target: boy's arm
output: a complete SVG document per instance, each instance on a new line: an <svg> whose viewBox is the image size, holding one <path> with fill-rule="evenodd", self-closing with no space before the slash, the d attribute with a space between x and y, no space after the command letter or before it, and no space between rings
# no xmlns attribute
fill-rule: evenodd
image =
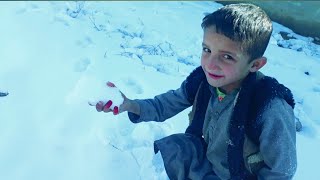
<svg viewBox="0 0 320 180"><path fill-rule="evenodd" d="M262 130L260 138L260 151L263 157L266 164L269 168L262 168L258 173L258 179L266 179L270 180L272 179L283 180L292 179L296 171L297 166L296 145L296 135L294 115L293 110L284 100L275 98L266 108L262 116L264 124Z"/></svg>
<svg viewBox="0 0 320 180"><path fill-rule="evenodd" d="M129 119L134 123L144 122L151 121L161 122L175 115L193 104L188 101L187 97L185 85L185 80L181 85L181 87L176 90L171 90L165 93L156 96L152 99L147 99L141 100L137 99L135 100L131 100L135 110L129 111L128 112Z"/></svg>

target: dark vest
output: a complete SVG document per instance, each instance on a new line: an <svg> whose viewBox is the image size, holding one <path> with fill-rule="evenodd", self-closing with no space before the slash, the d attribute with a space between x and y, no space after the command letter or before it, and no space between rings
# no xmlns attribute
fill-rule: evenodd
<svg viewBox="0 0 320 180"><path fill-rule="evenodd" d="M229 137L232 143L228 144L228 161L231 178L235 180L246 179L256 179L256 176L251 174L246 170L243 157L243 147L245 134L257 145L259 145L259 138L261 134L263 122L260 116L265 107L272 99L277 98L284 99L293 109L295 104L292 93L288 88L281 84L279 84L277 80L269 76L258 77L257 73L250 73L243 81L231 118L229 129ZM202 130L206 111L211 94L205 75L201 67L197 67L186 79L186 90L189 102L193 104L195 100L197 101L193 117L192 121L186 130L186 133L190 133L198 136L202 136Z"/></svg>

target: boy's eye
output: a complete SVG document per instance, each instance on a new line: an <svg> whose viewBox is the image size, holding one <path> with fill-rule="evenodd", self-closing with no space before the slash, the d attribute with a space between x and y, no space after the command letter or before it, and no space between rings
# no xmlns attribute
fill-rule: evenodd
<svg viewBox="0 0 320 180"><path fill-rule="evenodd" d="M223 58L229 60L234 60L233 57L227 54L225 54L224 53Z"/></svg>
<svg viewBox="0 0 320 180"><path fill-rule="evenodd" d="M211 50L207 48L203 47L203 49L202 50L207 53L211 53Z"/></svg>

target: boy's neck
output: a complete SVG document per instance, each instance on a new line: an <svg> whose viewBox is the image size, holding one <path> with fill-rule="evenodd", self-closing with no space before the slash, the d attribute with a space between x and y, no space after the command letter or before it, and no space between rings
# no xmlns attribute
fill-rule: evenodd
<svg viewBox="0 0 320 180"><path fill-rule="evenodd" d="M219 92L224 94L227 95L231 94L235 91L237 91L241 88L240 87L232 89L232 90L227 91L220 87L221 88L216 87L217 91L219 91Z"/></svg>
<svg viewBox="0 0 320 180"><path fill-rule="evenodd" d="M249 73L245 76L245 77L237 81L219 88L220 91L227 95L230 94L236 90L239 90L241 87L244 80L248 77Z"/></svg>
<svg viewBox="0 0 320 180"><path fill-rule="evenodd" d="M230 94L241 87L242 80L241 80L238 85L231 87L230 86L228 87L223 88L225 87L218 87L220 88L216 87L220 90L219 91L227 95Z"/></svg>
<svg viewBox="0 0 320 180"><path fill-rule="evenodd" d="M228 94L227 91L222 88L216 87L217 91L218 93L218 91L224 94Z"/></svg>

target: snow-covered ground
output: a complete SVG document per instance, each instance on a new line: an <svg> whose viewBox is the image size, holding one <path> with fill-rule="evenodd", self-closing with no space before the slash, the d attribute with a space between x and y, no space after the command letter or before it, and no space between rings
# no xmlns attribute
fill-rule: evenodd
<svg viewBox="0 0 320 180"><path fill-rule="evenodd" d="M202 36L201 21L205 13L212 12L222 5L212 2L0 2L0 91L1 95L0 100L0 180L57 180L76 179L80 180L133 179L162 180L166 178L161 159L153 154L153 141L174 133L184 132L188 124L187 114L190 108L163 123L148 123L132 124L125 113L115 116L110 113L97 113L94 107L89 106L86 100L96 90L93 84L88 83L88 78L94 79L102 83L113 81L120 90L130 98L150 98L160 93L177 88L189 73L200 64L200 59ZM276 78L292 90L296 101L295 113L303 125L302 131L297 133L298 169L294 180L316 180L320 178L318 171L320 140L320 47L312 43L312 38L300 36L283 26L274 22L274 32L266 53L269 60L261 72ZM279 33L286 34L291 39L285 40Z"/></svg>

